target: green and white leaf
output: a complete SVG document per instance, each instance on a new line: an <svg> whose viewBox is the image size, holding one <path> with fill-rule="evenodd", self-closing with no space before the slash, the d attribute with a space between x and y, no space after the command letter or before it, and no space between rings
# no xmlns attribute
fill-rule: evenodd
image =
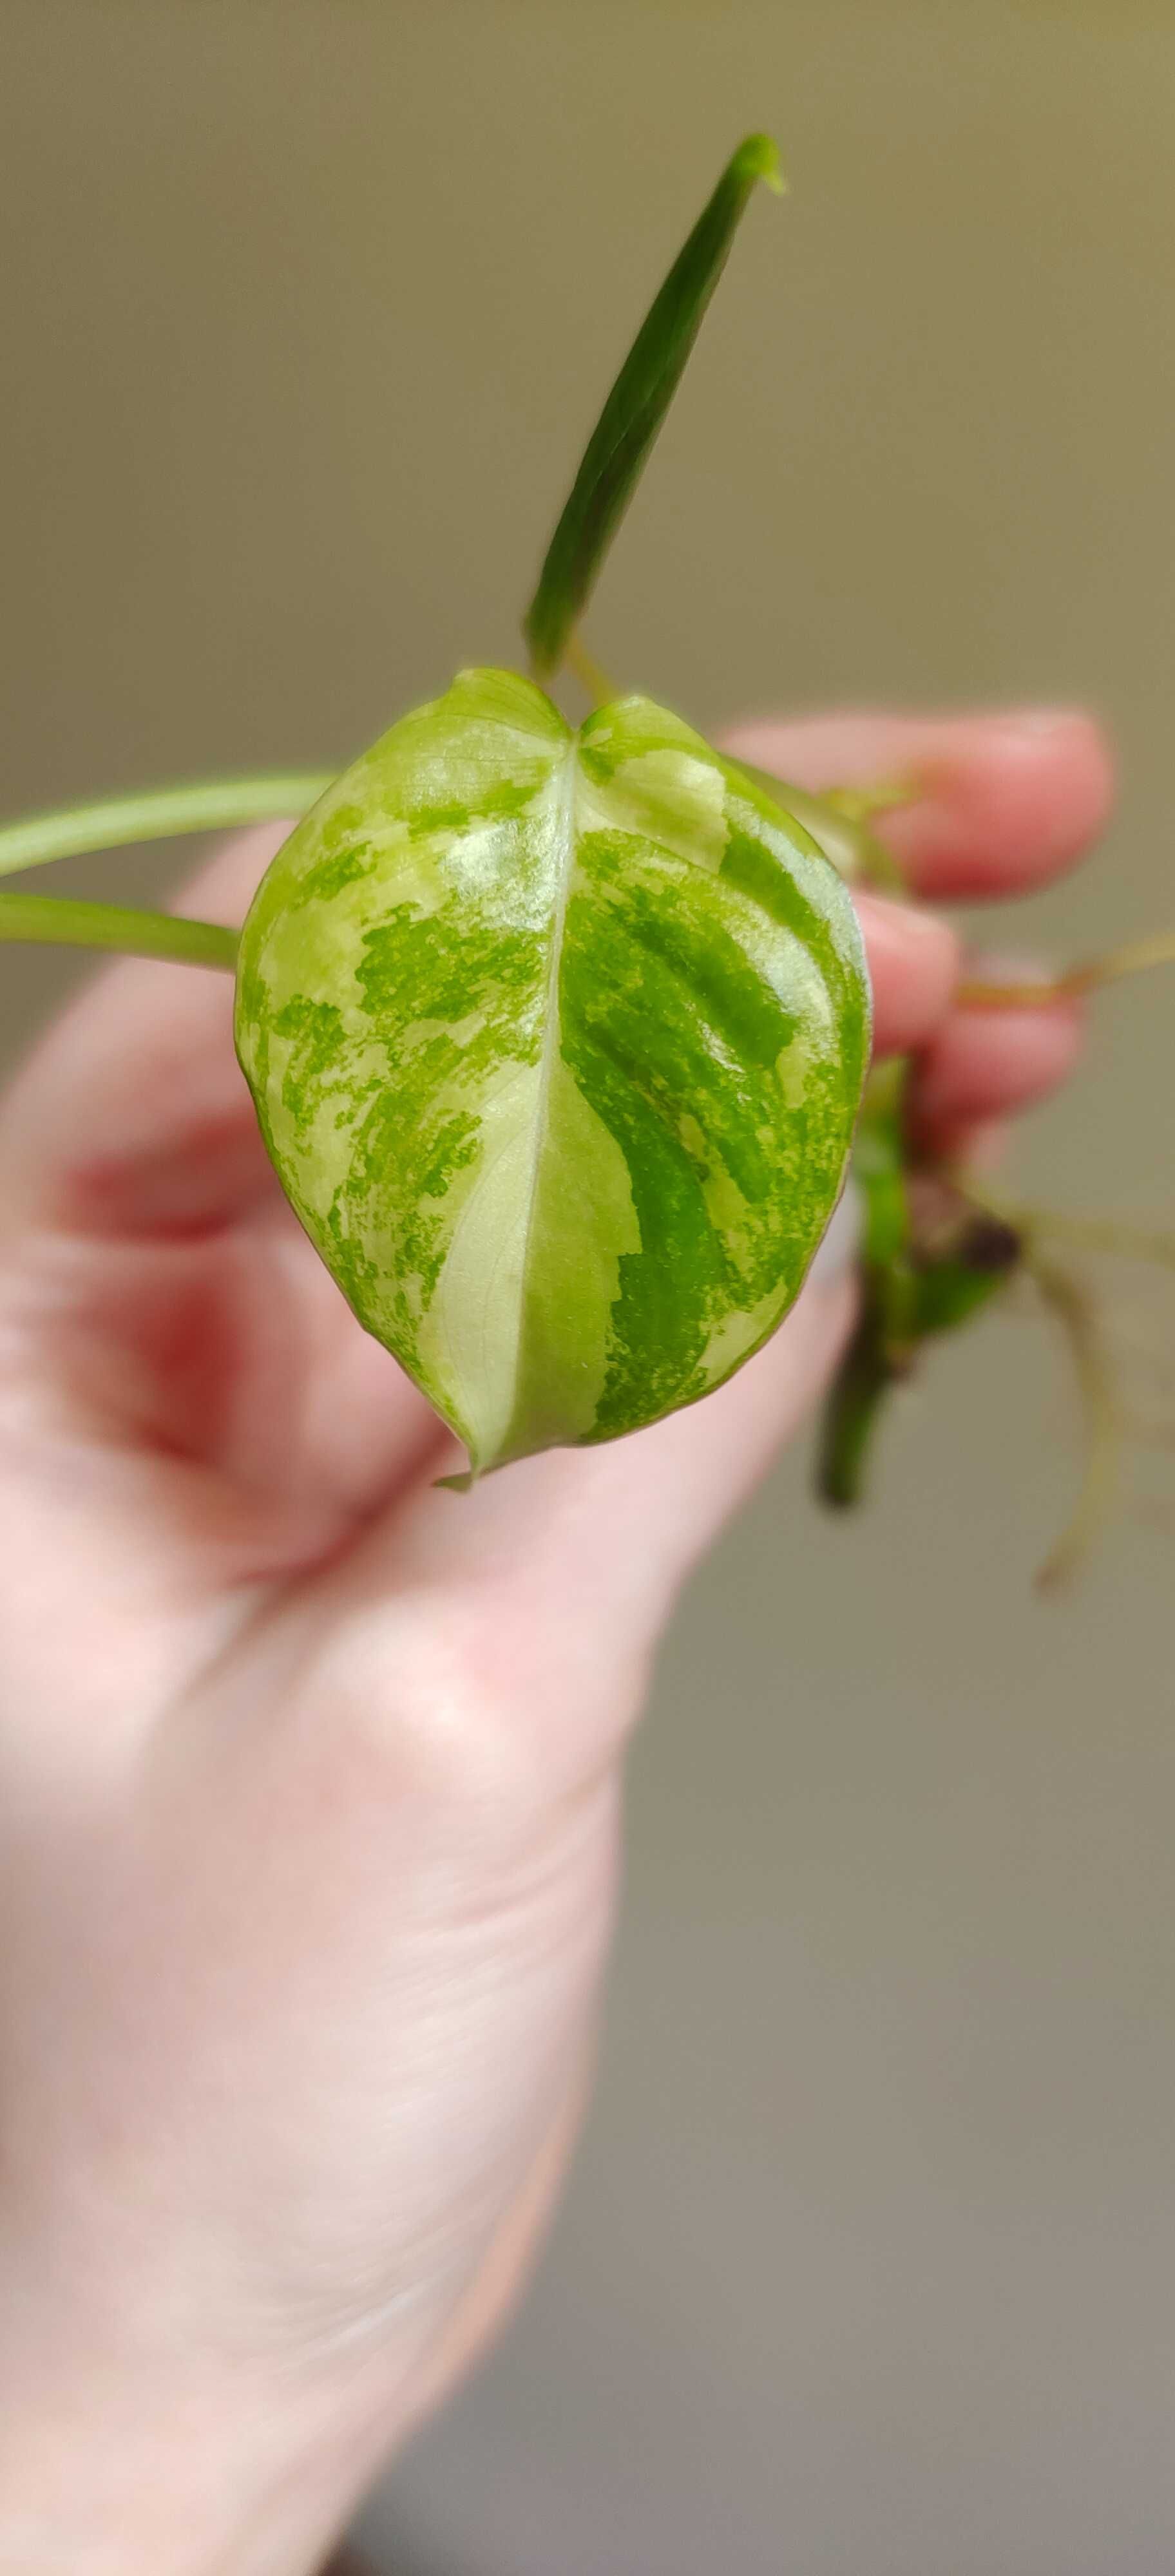
<svg viewBox="0 0 1175 2576"><path fill-rule="evenodd" d="M870 996L850 897L808 833L677 718L638 696L599 709L576 734L537 686L508 671L465 671L441 699L403 718L326 793L273 860L244 926L238 971L237 1046L269 1149L295 1210L363 1323L404 1365L467 1446L474 1473L551 1445L596 1442L631 1430L715 1388L770 1334L794 1300L842 1185L868 1054Z"/></svg>

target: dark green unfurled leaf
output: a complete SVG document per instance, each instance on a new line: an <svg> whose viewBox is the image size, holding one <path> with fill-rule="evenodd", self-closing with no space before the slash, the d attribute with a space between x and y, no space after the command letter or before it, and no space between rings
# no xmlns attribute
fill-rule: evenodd
<svg viewBox="0 0 1175 2576"><path fill-rule="evenodd" d="M784 187L777 148L769 136L752 134L739 146L664 282L607 399L551 543L524 627L536 674L543 677L555 672L664 418L725 262L748 198L760 179L778 194Z"/></svg>
<svg viewBox="0 0 1175 2576"><path fill-rule="evenodd" d="M395 1354L467 1446L475 1472L552 1445L599 1442L643 1425L715 1388L769 1336L795 1298L842 1186L868 1056L870 1009L861 940L849 895L808 834L677 718L638 696L601 708L575 733L540 689L512 672L465 671L441 699L403 718L329 790L271 863L242 931L236 1041L273 1161L300 1219L366 1327Z"/></svg>

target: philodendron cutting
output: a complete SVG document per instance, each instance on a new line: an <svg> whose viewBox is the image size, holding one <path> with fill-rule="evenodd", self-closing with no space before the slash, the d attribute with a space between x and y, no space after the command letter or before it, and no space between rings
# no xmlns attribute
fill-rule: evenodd
<svg viewBox="0 0 1175 2576"><path fill-rule="evenodd" d="M782 185L775 146L755 135L736 151L654 302L593 432L524 622L529 670L465 669L439 699L402 717L338 778L298 774L159 791L45 816L0 832L0 873L120 843L301 813L261 884L242 930L23 893L0 894L0 936L116 947L235 972L237 1049L271 1159L297 1215L361 1321L407 1370L466 1446L472 1476L547 1447L613 1439L711 1392L766 1340L794 1302L845 1180L868 1070L871 999L848 878L895 873L870 828L871 813L903 789L815 798L725 759L675 713L604 684L577 639L578 619L670 402L750 194ZM928 1335L962 1320L1030 1256L1026 1227L981 1204L959 1175L915 1175L902 1124L900 1073L873 1078L858 1149L865 1204L862 1320L829 1407L821 1473L830 1499L851 1499L879 1399ZM548 692L567 663L598 702L576 729Z"/></svg>

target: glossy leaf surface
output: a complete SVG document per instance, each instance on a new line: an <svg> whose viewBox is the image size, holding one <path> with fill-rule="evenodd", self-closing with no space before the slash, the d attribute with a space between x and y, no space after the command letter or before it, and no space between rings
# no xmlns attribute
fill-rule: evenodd
<svg viewBox="0 0 1175 2576"><path fill-rule="evenodd" d="M536 672L544 677L556 670L663 421L725 263L747 201L760 179L778 193L783 187L777 148L768 136L752 134L739 146L662 285L607 399L548 550L524 628Z"/></svg>
<svg viewBox="0 0 1175 2576"><path fill-rule="evenodd" d="M772 1332L796 1294L841 1188L869 1047L869 999L859 932L847 892L808 836L676 717L635 696L598 711L575 734L537 686L505 670L463 672L440 700L405 717L344 775L296 829L267 872L242 932L236 1041L272 1157L295 1209L364 1324L393 1351L467 1445L475 1472L549 1445L600 1441L636 1427L714 1388Z"/></svg>

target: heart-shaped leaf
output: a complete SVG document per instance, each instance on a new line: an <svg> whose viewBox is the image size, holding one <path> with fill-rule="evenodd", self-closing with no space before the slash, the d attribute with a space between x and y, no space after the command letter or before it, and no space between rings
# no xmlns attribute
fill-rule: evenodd
<svg viewBox="0 0 1175 2576"><path fill-rule="evenodd" d="M602 708L575 734L537 686L506 670L465 671L441 699L403 718L324 795L270 865L242 932L236 1041L272 1158L299 1217L362 1321L399 1359L468 1447L474 1472L552 1445L600 1441L648 1422L718 1386L770 1334L794 1299L841 1188L868 1052L870 999L850 897L808 834L677 718L638 696Z"/></svg>

